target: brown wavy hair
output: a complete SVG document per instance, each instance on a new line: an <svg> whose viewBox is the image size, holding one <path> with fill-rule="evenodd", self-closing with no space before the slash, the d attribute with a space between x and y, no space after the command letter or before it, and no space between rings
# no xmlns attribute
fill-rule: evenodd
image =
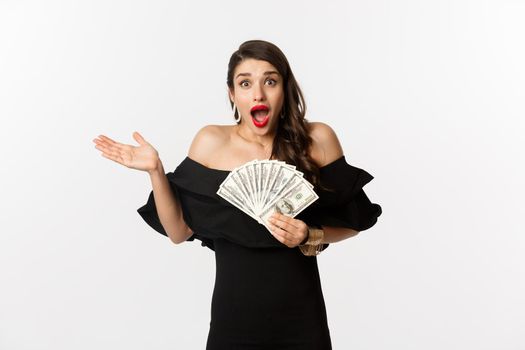
<svg viewBox="0 0 525 350"><path fill-rule="evenodd" d="M271 158L281 160L296 166L297 170L304 172L304 177L316 187L325 189L320 182L319 168L309 154L312 143L312 139L309 133L309 121L305 118L306 106L302 92L293 74L286 56L275 44L262 40L250 40L242 43L236 51L231 55L228 66L227 79L227 84L230 90L234 91L233 75L236 67L245 59L254 59L266 61L273 65L283 78L284 101L281 112L285 117L279 120L276 135L273 142ZM230 99L232 109L234 104Z"/></svg>

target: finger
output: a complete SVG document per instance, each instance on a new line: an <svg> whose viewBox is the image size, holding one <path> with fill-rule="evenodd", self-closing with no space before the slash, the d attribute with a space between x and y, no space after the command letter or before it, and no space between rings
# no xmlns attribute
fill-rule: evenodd
<svg viewBox="0 0 525 350"><path fill-rule="evenodd" d="M113 160L118 163L122 164L123 159L120 151L116 149L113 147L109 147L97 145L96 148L102 151L102 155L107 158Z"/></svg>
<svg viewBox="0 0 525 350"><path fill-rule="evenodd" d="M93 138L93 142L98 145L105 146L109 146L110 144L109 142L99 137L94 139Z"/></svg>
<svg viewBox="0 0 525 350"><path fill-rule="evenodd" d="M117 163L122 165L123 164L121 160L121 158L113 156L113 155L105 153L100 154L104 157L109 159Z"/></svg>
<svg viewBox="0 0 525 350"><path fill-rule="evenodd" d="M289 216L282 214L278 212L275 212L275 217L280 220L290 224L294 226L296 226L296 222L297 220Z"/></svg>
<svg viewBox="0 0 525 350"><path fill-rule="evenodd" d="M284 244L285 240L282 236L278 234L271 230L270 231L270 232L272 235L273 236L279 241Z"/></svg>
<svg viewBox="0 0 525 350"><path fill-rule="evenodd" d="M120 156L120 151L114 147L103 144L96 144L98 145L94 147L101 151L107 155L114 157Z"/></svg>
<svg viewBox="0 0 525 350"><path fill-rule="evenodd" d="M147 142L137 131L135 131L132 136L140 145L144 145L148 143Z"/></svg>
<svg viewBox="0 0 525 350"><path fill-rule="evenodd" d="M292 229L299 229L300 227L300 223L301 222L297 223L294 221L299 221L281 214L277 214L279 215L277 216L270 217L270 222L272 219L274 223L279 226L282 227L286 228L288 231Z"/></svg>
<svg viewBox="0 0 525 350"><path fill-rule="evenodd" d="M107 149L110 147L112 147L112 144L107 140L98 136L101 138L94 140L96 144Z"/></svg>
<svg viewBox="0 0 525 350"><path fill-rule="evenodd" d="M117 146L122 145L119 142L115 141L112 139L104 135L99 135L99 138L108 144L112 146Z"/></svg>
<svg viewBox="0 0 525 350"><path fill-rule="evenodd" d="M282 243L286 245L287 243L287 242L286 238L279 234L273 231L270 231L273 237L274 235L275 239L276 239Z"/></svg>
<svg viewBox="0 0 525 350"><path fill-rule="evenodd" d="M274 233L284 239L288 239L288 236L291 234L285 230L285 229L275 225L270 222L269 225L269 226L273 233Z"/></svg>
<svg viewBox="0 0 525 350"><path fill-rule="evenodd" d="M292 243L294 242L285 235L288 233L277 228L272 231L270 231L273 236L279 241L285 245L289 247L292 247L294 243Z"/></svg>
<svg viewBox="0 0 525 350"><path fill-rule="evenodd" d="M286 231L290 231L294 229L294 227L287 223L286 222L275 219L270 219L269 222L270 223L277 227L281 228Z"/></svg>
<svg viewBox="0 0 525 350"><path fill-rule="evenodd" d="M124 151L128 145L125 145L121 143L117 142L114 141L108 138L104 137L104 139L99 144L103 146L108 152L119 152L119 153Z"/></svg>

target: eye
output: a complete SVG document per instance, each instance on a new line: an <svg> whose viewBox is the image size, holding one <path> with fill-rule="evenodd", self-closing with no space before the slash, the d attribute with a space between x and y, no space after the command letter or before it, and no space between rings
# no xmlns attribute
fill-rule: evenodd
<svg viewBox="0 0 525 350"><path fill-rule="evenodd" d="M266 82L270 81L273 82L271 85L274 85L278 82L274 79L268 79Z"/></svg>
<svg viewBox="0 0 525 350"><path fill-rule="evenodd" d="M248 80L244 80L242 81L238 84L242 87L246 87L248 85L244 85L244 83L248 83Z"/></svg>

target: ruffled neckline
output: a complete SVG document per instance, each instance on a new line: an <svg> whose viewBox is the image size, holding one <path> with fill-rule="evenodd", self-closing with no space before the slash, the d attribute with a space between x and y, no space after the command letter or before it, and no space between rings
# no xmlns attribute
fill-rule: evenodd
<svg viewBox="0 0 525 350"><path fill-rule="evenodd" d="M181 164L187 162L192 163L196 166L208 171L215 172L219 174L227 175L233 171L235 169L229 170L225 170L208 167L194 160L188 156L186 156L184 160L183 160ZM320 171L325 171L331 167L332 167L341 162L346 162L345 157L343 154L342 156L331 162L319 168Z"/></svg>
<svg viewBox="0 0 525 350"><path fill-rule="evenodd" d="M360 189L374 178L373 176L363 169L354 166L347 163L344 155L337 159L319 168L321 182L329 188L335 189L335 192L315 188L320 198L312 204L313 207L335 205L340 204L344 197L348 198L355 195ZM184 190L191 192L217 200L223 204L227 205L231 204L216 194L217 190L232 170L226 170L211 168L204 165L187 156L173 172L167 174L168 179Z"/></svg>

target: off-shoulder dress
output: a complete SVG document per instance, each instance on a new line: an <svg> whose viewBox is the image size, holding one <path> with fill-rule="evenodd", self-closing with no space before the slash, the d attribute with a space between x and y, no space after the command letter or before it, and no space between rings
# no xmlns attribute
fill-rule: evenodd
<svg viewBox="0 0 525 350"><path fill-rule="evenodd" d="M321 285L316 256L304 256L297 247L291 249L279 241L262 225L216 194L220 185L230 172L207 167L186 156L173 172L166 173L171 189L181 205L185 222L194 233L187 241L200 240L202 246L214 250L216 265L216 277L211 303L211 318L206 349L287 349L316 350L332 348L326 310ZM310 225L320 225L350 228L359 231L363 231L373 226L382 212L381 206L370 201L362 187L374 178L366 171L348 163L344 155L331 163L320 168L321 183L333 190L316 190L319 198L295 217ZM157 214L152 190L145 205L137 209L140 216L156 231L167 236ZM330 245L324 244L323 251Z"/></svg>

